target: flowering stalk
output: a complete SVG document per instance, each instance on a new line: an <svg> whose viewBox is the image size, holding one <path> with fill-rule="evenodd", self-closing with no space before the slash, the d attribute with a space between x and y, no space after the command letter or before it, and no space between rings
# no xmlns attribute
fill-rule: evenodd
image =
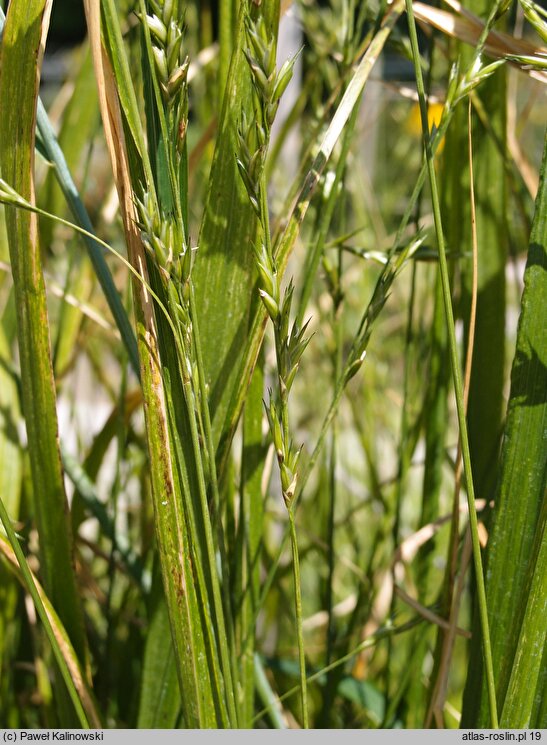
<svg viewBox="0 0 547 745"><path fill-rule="evenodd" d="M265 164L271 130L281 96L291 80L295 58L287 61L276 71L276 44L268 33L263 19L253 23L249 22L247 29L248 46L245 55L250 68L254 93L256 118L251 123L243 113L238 133L239 150L236 162L250 202L258 218L259 233L254 252L259 281L259 294L273 325L277 368L277 403L271 390L265 408L278 462L283 500L288 511L292 548L296 619L299 654L303 727L308 728L307 690L304 646L303 642L300 570L295 521L295 496L298 480L298 464L302 448L295 446L290 434L288 399L303 353L309 341L306 337L307 322L301 329L296 322L290 323L293 288L292 280L283 293L271 242Z"/></svg>
<svg viewBox="0 0 547 745"><path fill-rule="evenodd" d="M150 185L134 197L138 227L151 264L155 267L171 322L174 327L175 358L181 382L188 432L192 443L193 465L182 473L182 489L191 544L194 548L193 567L202 597L207 598L211 619L202 629L211 653L199 663L209 666L213 689L219 691L222 724L234 727L238 724L235 690L236 684L228 579L225 574L221 579L216 560L217 548L224 557L223 535L218 515L219 498L204 372L199 345L199 337L193 303L192 270L196 250L191 248L187 230L187 190L186 134L188 126L188 100L187 77L189 62L183 48L184 33L177 0L140 0L140 13L147 61L146 76L151 125L149 131L157 157L154 177L157 197ZM172 438L176 448L180 431ZM214 507L212 512L209 500L211 494ZM195 628L200 633L198 620Z"/></svg>

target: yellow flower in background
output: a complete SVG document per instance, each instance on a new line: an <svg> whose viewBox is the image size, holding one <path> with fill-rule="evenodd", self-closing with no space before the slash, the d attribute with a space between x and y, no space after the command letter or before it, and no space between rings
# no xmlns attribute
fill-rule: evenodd
<svg viewBox="0 0 547 745"><path fill-rule="evenodd" d="M406 121L406 127L408 132L416 136L421 136L422 128L419 104L416 101L412 106ZM430 129L433 125L438 126L441 119L442 113L444 107L442 103L431 103L428 108L428 125ZM444 137L437 150L437 154L441 153L444 146Z"/></svg>

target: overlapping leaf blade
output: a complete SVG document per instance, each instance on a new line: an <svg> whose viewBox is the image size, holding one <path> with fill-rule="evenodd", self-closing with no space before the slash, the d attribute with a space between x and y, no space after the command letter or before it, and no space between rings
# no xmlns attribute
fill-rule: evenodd
<svg viewBox="0 0 547 745"><path fill-rule="evenodd" d="M492 633L493 655L497 674L496 687L498 704L504 727L542 726L531 719L535 709L529 695L544 684L541 674L545 642L545 587L544 583L545 541L545 493L547 482L547 451L545 444L547 421L547 335L545 323L545 309L547 297L547 139L525 273L525 284L511 379L511 388L494 519L487 555L487 594ZM487 702L474 654L469 669L462 723L466 726L485 726L487 722Z"/></svg>
<svg viewBox="0 0 547 745"><path fill-rule="evenodd" d="M6 220L17 312L23 401L33 482L34 501L42 555L44 584L84 668L87 664L87 649L81 610L72 561L72 538L59 451L55 388L51 363L49 331L44 282L41 265L36 216L13 208L6 208ZM39 76L39 68L34 61L40 58L51 5L43 0L24 1L14 0L11 4L2 39L0 66L0 105L4 118L3 136L0 140L0 167L3 178L28 200L33 198L34 137Z"/></svg>

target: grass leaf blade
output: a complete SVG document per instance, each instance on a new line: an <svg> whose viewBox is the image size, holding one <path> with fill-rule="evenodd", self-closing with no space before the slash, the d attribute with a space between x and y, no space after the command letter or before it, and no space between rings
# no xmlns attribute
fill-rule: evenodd
<svg viewBox="0 0 547 745"><path fill-rule="evenodd" d="M521 313L518 330L516 352L513 364L499 487L496 502L495 517L487 554L487 591L489 610L492 620L492 641L495 664L498 669L497 696L500 707L508 706L507 718L513 720L515 703L505 698L513 671L527 606L528 578L533 576L535 558L542 555L533 549L541 530L541 512L545 497L547 470L547 451L545 447L547 371L547 343L544 311L547 298L547 142L546 138L540 184L536 201L535 214L530 240ZM463 726L484 726L486 719L484 694L475 667L472 663L469 669L462 719ZM540 666L542 657L539 653L534 662Z"/></svg>
<svg viewBox="0 0 547 745"><path fill-rule="evenodd" d="M9 542L0 534L0 552L8 561L11 568L15 568L18 577L31 596L40 617L44 625L56 659L73 702L80 723L83 728L100 727L101 723L91 694L86 683L80 664L70 640L51 603L32 573L17 540L4 505L0 499L0 522L2 522L9 537Z"/></svg>
<svg viewBox="0 0 547 745"><path fill-rule="evenodd" d="M13 208L6 208L6 221L16 301L21 369L22 389L34 492L34 504L39 532L45 588L65 627L84 670L87 665L87 647L80 604L72 561L73 546L59 450L55 387L50 352L49 330L44 281L41 264L36 215ZM0 77L0 108L3 112L5 129L0 142L0 167L2 175L28 200L33 200L34 138L39 77L39 67L34 64L43 49L51 4L41 0L23 1L15 0L11 3L2 38Z"/></svg>
<svg viewBox="0 0 547 745"><path fill-rule="evenodd" d="M247 337L253 303L254 259L251 245L256 231L256 216L250 204L236 164L238 119L242 110L250 111L251 105L250 70L243 51L246 45L245 24L245 3L240 4L236 44L230 67L206 203L199 238L199 254L194 271L196 298L204 363L208 378L213 435L216 445L231 434L226 427L226 415L233 394L240 384L244 349L241 339ZM278 1L264 4L265 21L272 33L277 36L279 6Z"/></svg>

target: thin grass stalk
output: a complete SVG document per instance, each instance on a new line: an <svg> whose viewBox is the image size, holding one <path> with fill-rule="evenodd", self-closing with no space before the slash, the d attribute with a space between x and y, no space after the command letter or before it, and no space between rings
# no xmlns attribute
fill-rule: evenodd
<svg viewBox="0 0 547 745"><path fill-rule="evenodd" d="M430 353L427 375L428 384L424 400L424 412L423 421L425 445L425 458L422 485L422 499L420 519L420 526L432 523L439 516L439 501L443 484L443 472L446 458L445 445L448 423L448 389L450 385L450 374L447 347L447 334L440 276L436 271L432 289L433 301L433 313L430 325L429 343ZM429 543L420 548L415 561L419 597L424 603L428 592L431 563L429 559L433 544Z"/></svg>
<svg viewBox="0 0 547 745"><path fill-rule="evenodd" d="M414 628L425 621L421 616L418 616L399 626L395 626L390 622L373 634L365 639L358 645L349 652L327 666L308 676L306 680L308 684L314 682L320 678L351 660L360 653L375 646L381 641L391 635L398 635ZM278 697L278 701L281 702L301 691L301 682ZM268 707L258 712L255 716L254 721L256 722L261 717L268 712Z"/></svg>
<svg viewBox="0 0 547 745"><path fill-rule="evenodd" d="M181 399L186 407L190 390L183 390L182 396L171 378L167 377L166 393L169 432L173 433L184 432L184 439L174 434L172 446L177 478L180 484L180 506L179 529L188 548L187 569L194 585L192 591L186 590L191 598L190 614L188 618L188 627L191 632L192 649L186 648L187 654L190 650L195 658L197 689L201 705L199 727L229 727L229 716L227 707L228 695L225 690L214 617L215 612L211 568L208 560L205 533L201 517L203 502L202 489L204 482L197 474L189 473L185 467L185 459L193 457L196 462L195 449L197 440L192 430L197 428L187 422L181 423ZM182 495L199 494L196 504L189 504ZM176 623L180 622L171 610L170 618L172 633ZM169 358L168 366L175 369L178 361ZM183 707L183 717L188 720L188 712ZM190 447L183 448L182 441L190 443ZM183 649L177 649L177 656L182 654ZM181 672L179 656L179 677ZM188 413L185 407L182 413ZM184 424L190 431L185 431Z"/></svg>
<svg viewBox="0 0 547 745"><path fill-rule="evenodd" d="M487 128L482 125L480 117L473 116L474 177L476 190L475 211L475 230L480 253L480 263L478 267L476 314L473 333L475 339L474 358L469 389L468 433L476 493L487 500L493 497L496 485L504 402L503 390L505 378L506 266L508 254L508 180L505 173L506 148L506 70L502 66L494 76L485 81L475 97L487 112ZM463 169L456 167L453 171L455 198L451 211L447 240L450 245L470 244L469 227L473 218L466 192L470 187L471 175L466 163ZM474 278L472 263L465 260L462 264L462 292L465 337L471 333L471 310ZM467 145L467 114L463 102L455 112L455 125L446 137L453 138L457 153L463 153ZM466 6L478 14L488 13L492 0L473 0ZM460 48L461 59L465 62L470 56L469 47ZM502 18L497 20L496 30L504 24Z"/></svg>
<svg viewBox="0 0 547 745"><path fill-rule="evenodd" d="M345 129L341 151L328 199L327 205L320 222L320 228L317 242L328 274L332 277L329 282L332 306L332 322L334 341L334 347L332 355L332 383L334 387L342 374L343 362L343 320L342 316L344 295L342 285L344 252L340 246L337 251L337 266L335 270L330 269L327 258L324 254L325 241L333 214L335 201L342 218L342 227L344 222L345 200L338 195L338 187L342 183L347 164L347 158L358 114L360 101L358 101ZM338 421L335 416L331 429L330 451L328 459L328 494L326 536L327 550L327 573L325 599L325 608L328 614L326 636L325 666L331 664L334 653L336 638L336 623L334 613L334 580L336 565L336 551L335 547L336 525L335 520L338 497L337 474L339 435ZM328 726L337 687L337 676L328 672L325 687L322 720L323 726ZM350 43L346 34L346 46ZM318 251L318 246L314 246L314 251Z"/></svg>
<svg viewBox="0 0 547 745"><path fill-rule="evenodd" d="M290 529L294 578L294 590L296 621L296 630L298 645L300 676L300 686L301 702L303 722L303 728L308 730L309 726L306 667L304 643L302 620L303 622L302 609L300 567L294 511L291 506L288 511Z"/></svg>
<svg viewBox="0 0 547 745"><path fill-rule="evenodd" d="M233 659L229 652L229 641L233 646L233 634L228 635L225 620L222 593L218 576L213 532L209 515L205 477L201 456L201 448L198 427L195 416L190 416L190 425L192 442L197 470L200 504L202 514L209 576L205 579L210 583L216 631L223 673L227 706L232 724L235 728L238 720L234 690L235 681L232 677L236 675ZM193 410L194 394L191 383L187 382L184 386L188 411ZM223 583L227 593L228 586L227 577ZM214 457L211 466L214 468ZM208 447L213 445L211 440ZM227 562L223 565L227 569ZM229 603L226 592L225 597Z"/></svg>
<svg viewBox="0 0 547 745"><path fill-rule="evenodd" d="M303 324L307 307L313 288L320 262L325 246L327 236L338 199L338 189L343 177L357 119L359 114L361 98L359 98L355 104L353 111L343 132L341 151L336 164L333 181L329 188L329 192L326 205L322 206L319 228L313 244L311 254L307 263L303 287L300 295L296 318L299 326Z"/></svg>
<svg viewBox="0 0 547 745"><path fill-rule="evenodd" d="M432 715L436 716L437 726L441 726L442 718L447 692L448 676L455 638L459 607L459 595L454 596L454 587L456 578L459 536L459 502L462 472L462 462L461 441L458 441L456 458L455 481L451 527L449 543L447 567L445 575L445 600L449 618L450 627L446 633L441 632L442 644L439 667L434 678L428 711L426 715L425 726L430 727ZM477 239L473 160L472 125L472 103L470 98L468 104L468 157L470 181L470 190L469 194L471 219L472 251L471 305L469 313L469 324L463 385L463 397L464 409L467 414L473 357L478 290L478 243ZM463 574L466 570L462 564L460 570Z"/></svg>
<svg viewBox="0 0 547 745"><path fill-rule="evenodd" d="M404 266L407 258L421 243L422 237L412 243L397 254L394 247L389 259L378 279L371 299L362 317L359 330L354 340L340 376L337 382L331 402L323 420L316 444L310 457L304 464L299 474L294 498L297 504L324 446L327 435L337 412L348 382L359 371L365 360L367 349L375 323L388 297L390 288L395 279ZM289 531L285 530L276 555L262 588L261 606L271 587L280 561L289 539Z"/></svg>
<svg viewBox="0 0 547 745"><path fill-rule="evenodd" d="M290 387L287 381L287 366L283 359L283 349L289 345L289 339L283 331L284 327L283 318L287 304L286 316L289 312L292 288L290 285L285 294L285 298L279 309L279 317L273 319L278 381L279 409L279 421L275 423L280 425L282 433L281 443L273 436L281 471L282 494L288 513L291 541L296 628L301 684L301 701L303 724L304 729L309 729L304 638L303 633L300 564L293 502L294 488L297 479L296 464L292 464L292 447L290 431L288 399ZM259 187L260 195L260 219L266 254L273 257L269 219L269 209L267 199L266 169L263 168ZM283 473L285 462L294 474L293 484L286 484ZM273 416L269 416L271 427ZM293 333L297 326L293 325ZM288 317L286 323L288 330Z"/></svg>
<svg viewBox="0 0 547 745"><path fill-rule="evenodd" d="M394 548L400 544L400 529L402 505L409 465L412 454L407 446L410 428L408 407L411 357L411 346L414 309L416 294L416 279L417 269L415 261L412 268L410 296L408 303L407 319L405 335L403 385L403 400L401 408L400 431L399 437L398 452L397 480L394 492L393 519L391 533ZM385 687L387 698L390 699L390 687L393 676L393 654L394 650L392 637L387 638L387 660L385 670ZM395 563L391 568L392 577L392 594L390 608L390 615L392 618L395 612L396 600L395 588L396 586ZM383 725L387 727L387 720L384 719Z"/></svg>
<svg viewBox="0 0 547 745"><path fill-rule="evenodd" d="M264 528L264 498L262 491L263 456L265 452L262 442L264 363L261 357L254 371L244 411L241 486L240 490L241 500L239 519L238 554L237 562L240 568L240 581L238 587L238 598L239 617L236 621L240 641L241 667L240 681L242 692L242 726L251 727L254 711L254 692L256 687L258 695L262 696L265 690L264 683L265 674L257 661L255 650L256 644L255 619L260 609L258 605L260 594L262 541ZM276 718L277 710L274 706L274 725L279 724L281 718Z"/></svg>
<svg viewBox="0 0 547 745"><path fill-rule="evenodd" d="M257 693L265 707L258 715L255 715L251 722L251 727L261 716L268 715L275 729L288 729L283 716L279 697L273 691L264 670L264 666L259 656L255 653L255 664L254 668L255 672L255 685Z"/></svg>
<svg viewBox="0 0 547 745"><path fill-rule="evenodd" d="M498 727L498 718L487 606L474 492L461 376L455 334L450 285L436 177L428 121L427 110L415 21L411 0L405 0L409 26L409 32L414 63L417 88L419 97L423 136L439 255L439 266L443 288L443 294L448 331L449 346L455 393L469 510L469 518L473 544L473 554L476 574L478 602L481 621L484 660L490 708L490 719L493 729Z"/></svg>
<svg viewBox="0 0 547 745"><path fill-rule="evenodd" d="M408 246L397 255L397 249L400 245L425 181L428 166L424 160L414 188L400 223L384 268L377 281L373 295L363 315L360 326L363 338L354 341L342 373L335 388L331 402L323 420L313 452L302 468L297 487L295 498L298 501L323 449L327 434L341 402L347 383L356 373L365 360L367 347L374 321L387 299L387 290L404 265L406 258L419 243ZM263 586L261 606L270 589L282 555L287 545L290 533L286 529L277 553ZM443 116L431 142L431 149L434 154L445 135L454 110L450 107L443 112ZM254 321L258 324L259 313Z"/></svg>
<svg viewBox="0 0 547 745"><path fill-rule="evenodd" d="M326 645L325 662L327 666L331 663L334 653L336 637L336 623L334 613L334 578L336 566L336 548L335 544L336 528L335 517L338 491L337 486L337 474L339 431L337 417L332 422L329 461L328 487L327 544L327 583L325 597L325 606L328 616L326 635ZM335 384L342 372L343 356L343 325L341 317L341 306L342 291L339 286L333 293L333 319L335 342L335 347L333 353L333 383ZM336 691L335 679L328 673L325 687L324 710L325 723L328 723ZM338 255L339 262L337 277L340 284L342 275L342 264L343 252L339 248Z"/></svg>
<svg viewBox="0 0 547 745"><path fill-rule="evenodd" d="M444 440L446 424L446 367L444 363L446 347L443 338L446 334L438 275L435 271L436 281L434 286L435 298L430 330L431 335L429 367L424 369L428 383L422 402L422 409L415 427L417 437L421 426L424 432L425 450L420 525L429 524L437 518L444 457ZM399 468L406 474L415 448L404 445L409 433L407 409L407 395L409 384L409 373L408 356L411 350L413 306L410 302L406 338L405 367L403 384L404 402L401 420L401 432L405 431L405 435L400 437ZM408 677L416 684L416 695L414 700L409 696L409 708L417 713L421 698L422 687L419 681L427 643L426 637L416 633L419 643L409 643L410 653L408 667L415 672ZM429 573L431 568L430 556L434 546L429 542L416 556L415 571L418 598L423 605L427 602ZM427 48L427 64L426 87L429 93L434 78L435 46L430 39ZM414 208L414 227L418 231L423 208L423 191ZM411 296L415 298L418 266L415 262L412 267ZM386 708L385 723L393 716L396 708L391 705ZM421 164L425 168L425 158L422 151ZM404 689L401 683L399 690L402 698ZM423 317L423 308L418 311L419 318ZM389 707L393 710L387 717Z"/></svg>
<svg viewBox="0 0 547 745"><path fill-rule="evenodd" d="M283 716L283 710L279 698L274 692L264 670L264 666L261 659L255 651L255 683L256 691L262 702L265 705L261 712L252 719L251 726L262 716L266 714L270 717L272 724L275 729L288 729Z"/></svg>

